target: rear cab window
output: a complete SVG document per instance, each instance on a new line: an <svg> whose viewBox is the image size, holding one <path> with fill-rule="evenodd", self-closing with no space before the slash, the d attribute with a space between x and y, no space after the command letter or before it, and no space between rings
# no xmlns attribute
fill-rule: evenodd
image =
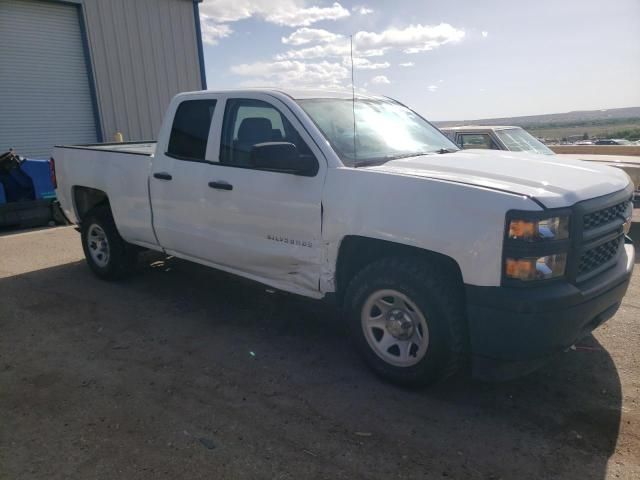
<svg viewBox="0 0 640 480"><path fill-rule="evenodd" d="M201 100L185 100L178 106L174 118L166 154L171 157L183 160L198 161L205 161L205 157L210 128L216 104L216 100L212 99L205 99Z"/></svg>
<svg viewBox="0 0 640 480"><path fill-rule="evenodd" d="M500 149L493 140L488 134L459 134L459 143L462 149L468 149Z"/></svg>

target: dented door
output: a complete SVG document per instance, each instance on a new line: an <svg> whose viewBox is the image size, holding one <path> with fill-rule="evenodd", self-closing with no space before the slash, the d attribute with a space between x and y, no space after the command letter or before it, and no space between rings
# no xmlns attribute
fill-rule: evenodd
<svg viewBox="0 0 640 480"><path fill-rule="evenodd" d="M291 133L283 127L281 119L288 129L292 128L303 130L294 115L276 99L268 95L257 94L250 97L273 106L284 118L274 118L271 112L264 113L260 106L264 103L246 104L252 107L239 113L237 98L227 98L224 118L225 126L219 125L221 149L218 162L209 166L207 182L211 185L205 196L205 211L209 230L215 233L208 256L211 261L282 289L309 295L318 292L323 248L321 239L322 217L321 205L326 163L319 150L304 131L299 132L300 140L306 142L318 160L319 166L317 174L312 177L254 169L238 161L225 161L225 134L229 137L227 143L238 143L239 127L228 123L266 115L271 118L273 129L278 136L278 141L287 141ZM257 135L244 135L259 142L265 141ZM228 108L236 104L236 110L231 119ZM244 134L240 132L241 142Z"/></svg>

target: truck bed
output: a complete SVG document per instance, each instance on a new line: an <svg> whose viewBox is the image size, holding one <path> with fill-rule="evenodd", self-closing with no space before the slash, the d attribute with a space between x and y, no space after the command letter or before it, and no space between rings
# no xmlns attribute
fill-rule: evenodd
<svg viewBox="0 0 640 480"><path fill-rule="evenodd" d="M155 142L129 142L127 143L107 143L88 145L74 145L55 147L53 156L57 175L59 182L57 194L63 206L63 211L72 223L80 223L76 209L76 189L91 189L104 194L108 199L116 225L121 235L133 243L139 243L147 246L156 244L152 226L149 198L148 181L152 159L156 146Z"/></svg>
<svg viewBox="0 0 640 480"><path fill-rule="evenodd" d="M124 153L149 156L154 154L157 142L153 141L147 141L143 142L131 142L109 143L78 145L66 145L56 146L56 148L78 149L85 150L96 150L117 153Z"/></svg>

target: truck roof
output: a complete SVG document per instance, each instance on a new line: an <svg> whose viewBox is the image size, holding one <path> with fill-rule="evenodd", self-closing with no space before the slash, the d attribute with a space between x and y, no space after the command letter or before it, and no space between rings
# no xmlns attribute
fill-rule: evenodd
<svg viewBox="0 0 640 480"><path fill-rule="evenodd" d="M521 127L515 126L493 126L471 125L467 125L465 126L445 127L441 127L440 130L455 131L462 131L467 130L471 131L482 130L494 130L492 131L498 130L515 129Z"/></svg>
<svg viewBox="0 0 640 480"><path fill-rule="evenodd" d="M328 98L351 99L353 95L352 91L348 89L289 89L283 88L257 87L255 88L231 89L210 90L190 92L184 92L179 95L204 95L214 93L214 94L225 93L223 94L235 93L240 94L249 92L274 93L278 93L283 94L295 99ZM368 95L356 92L354 96L358 99L389 99L381 96Z"/></svg>

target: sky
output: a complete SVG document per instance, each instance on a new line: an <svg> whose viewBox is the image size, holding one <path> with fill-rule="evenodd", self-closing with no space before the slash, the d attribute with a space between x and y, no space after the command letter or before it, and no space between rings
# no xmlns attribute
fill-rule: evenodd
<svg viewBox="0 0 640 480"><path fill-rule="evenodd" d="M455 120L502 117L634 106L640 106L640 0L537 0L533 1L495 0L363 0L204 0L200 8L208 89L272 86L300 88L351 88L350 35L354 46L354 84L359 91L390 96L408 105L430 120Z"/></svg>

